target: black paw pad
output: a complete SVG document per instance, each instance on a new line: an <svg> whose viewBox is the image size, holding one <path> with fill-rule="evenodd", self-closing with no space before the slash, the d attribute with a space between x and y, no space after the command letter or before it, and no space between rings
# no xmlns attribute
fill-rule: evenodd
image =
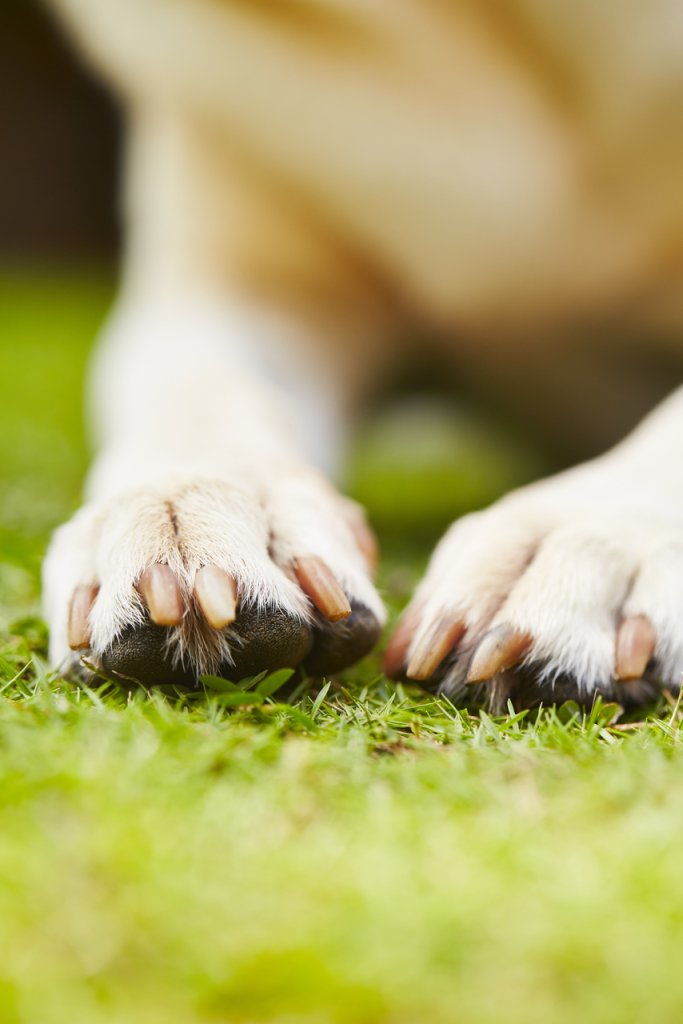
<svg viewBox="0 0 683 1024"><path fill-rule="evenodd" d="M479 703L484 705L493 714L506 714L509 701L516 711L562 704L571 700L588 711L599 697L606 702L618 703L627 711L637 711L655 702L661 690L653 681L637 680L625 683L612 682L589 691L573 676L563 675L550 679L544 678L539 666L531 665L523 669L502 672L488 683L477 687Z"/></svg>
<svg viewBox="0 0 683 1024"><path fill-rule="evenodd" d="M140 626L130 626L114 641L101 657L101 666L105 673L113 676L136 681L146 686L170 685L191 686L195 684L195 676L193 671L180 665L173 667L168 651L167 642L172 630L168 627L147 623Z"/></svg>
<svg viewBox="0 0 683 1024"><path fill-rule="evenodd" d="M549 678L542 663L534 663L498 673L489 681L467 686L465 680L470 651L464 649L448 658L424 687L445 695L456 705L474 711L483 708L495 715L506 715L510 703L515 711L560 705L571 700L588 711L598 698L621 705L626 712L638 712L655 703L661 694L661 684L654 673L645 678L626 682L609 681L606 685L589 689L577 678L567 673Z"/></svg>
<svg viewBox="0 0 683 1024"><path fill-rule="evenodd" d="M352 613L347 618L334 623L320 619L316 622L312 649L304 663L306 671L311 675L318 676L333 674L355 663L371 651L379 639L381 632L381 626L374 614L363 604L352 602Z"/></svg>
<svg viewBox="0 0 683 1024"><path fill-rule="evenodd" d="M278 609L259 612L254 608L241 610L233 628L240 641L231 647L235 665L223 664L218 675L236 681L263 671L270 671L282 668L297 668L312 648L313 632L310 624L292 617L282 610Z"/></svg>
<svg viewBox="0 0 683 1024"><path fill-rule="evenodd" d="M238 638L230 644L235 664L221 664L217 674L224 678L237 681L260 672L299 666L311 649L313 641L313 630L309 624L292 617L280 609L259 612L249 608L240 612L230 632ZM174 685L184 687L196 687L198 680L196 671L190 665L174 664L168 641L173 632L172 628L146 623L141 626L129 626L110 646L101 657L101 667L105 673L114 677L138 682L145 686Z"/></svg>

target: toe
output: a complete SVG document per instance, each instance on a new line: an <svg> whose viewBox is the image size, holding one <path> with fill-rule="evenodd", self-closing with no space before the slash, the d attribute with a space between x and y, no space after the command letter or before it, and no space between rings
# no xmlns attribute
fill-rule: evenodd
<svg viewBox="0 0 683 1024"><path fill-rule="evenodd" d="M621 623L617 633L615 660L615 675L618 680L624 682L642 678L654 653L656 645L656 637L653 627L647 618L642 615L626 617Z"/></svg>
<svg viewBox="0 0 683 1024"><path fill-rule="evenodd" d="M421 610L417 605L411 604L402 614L391 637L384 653L383 662L384 671L388 678L394 680L401 680L405 678L410 650L416 630L420 622Z"/></svg>
<svg viewBox="0 0 683 1024"><path fill-rule="evenodd" d="M630 676L640 667L648 652L651 658L643 671L649 676L656 675L668 687L675 691L680 686L683 670L683 631L680 626L683 619L683 541L677 538L650 545L634 579L631 591L622 608L623 621L620 627L616 653L617 677Z"/></svg>
<svg viewBox="0 0 683 1024"><path fill-rule="evenodd" d="M223 663L218 674L226 678L236 680L264 671L270 671L280 668L297 668L308 654L313 644L313 631L309 622L291 615L283 609L272 609L260 610L254 607L242 609L234 625L234 641L231 645L232 664Z"/></svg>
<svg viewBox="0 0 683 1024"><path fill-rule="evenodd" d="M161 686L165 685L192 686L196 681L193 671L182 664L175 664L169 652L169 643L172 629L149 622L142 625L132 625L125 628L104 651L100 657L100 665L105 673L119 679L136 682L146 686Z"/></svg>
<svg viewBox="0 0 683 1024"><path fill-rule="evenodd" d="M293 569L300 587L325 619L333 623L346 618L351 615L351 606L343 589L327 564L319 557L312 555L299 558L294 561Z"/></svg>
<svg viewBox="0 0 683 1024"><path fill-rule="evenodd" d="M408 678L418 681L424 681L431 678L447 656L452 652L465 633L466 625L462 617L451 613L445 613L430 627L419 636L412 652L406 671Z"/></svg>
<svg viewBox="0 0 683 1024"><path fill-rule="evenodd" d="M381 633L382 625L372 610L355 600L351 605L351 614L339 622L320 621L316 623L312 649L305 661L305 668L311 675L318 676L333 674L353 664L369 653L377 643Z"/></svg>
<svg viewBox="0 0 683 1024"><path fill-rule="evenodd" d="M571 525L555 530L544 540L532 562L516 583L497 614L494 626L504 621L523 634L531 634L534 640L526 658L544 666L544 675L551 679L568 675L579 680L587 693L607 687L614 678L615 642L615 626L637 564L636 554L627 537L605 527Z"/></svg>
<svg viewBox="0 0 683 1024"><path fill-rule="evenodd" d="M194 585L194 596L204 618L212 628L219 630L223 629L232 624L236 618L238 601L237 586L232 576L216 566L212 565L204 565L196 573Z"/></svg>
<svg viewBox="0 0 683 1024"><path fill-rule="evenodd" d="M84 650L90 647L90 635L89 618L98 590L98 586L83 584L75 588L69 608L68 623L68 643L71 650Z"/></svg>
<svg viewBox="0 0 683 1024"><path fill-rule="evenodd" d="M178 625L182 620L185 611L180 586L173 572L167 564L155 563L145 570L138 581L137 588L142 596L153 623L157 625L166 626Z"/></svg>
<svg viewBox="0 0 683 1024"><path fill-rule="evenodd" d="M470 685L487 681L503 671L513 667L519 663L529 650L533 642L531 634L518 631L504 623L486 634L475 650L467 671L466 682Z"/></svg>

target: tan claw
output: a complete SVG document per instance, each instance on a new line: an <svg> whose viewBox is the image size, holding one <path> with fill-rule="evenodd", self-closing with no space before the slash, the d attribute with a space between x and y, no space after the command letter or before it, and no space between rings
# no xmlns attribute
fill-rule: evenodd
<svg viewBox="0 0 683 1024"><path fill-rule="evenodd" d="M383 659L383 669L389 679L398 679L405 673L409 647L418 624L421 612L418 608L412 607L403 614L400 619L386 648Z"/></svg>
<svg viewBox="0 0 683 1024"><path fill-rule="evenodd" d="M533 641L532 635L520 632L507 625L500 625L486 634L476 649L469 665L466 682L470 684L485 682L501 671L514 667L528 651Z"/></svg>
<svg viewBox="0 0 683 1024"><path fill-rule="evenodd" d="M145 570L139 580L137 586L147 606L151 619L155 624L163 626L174 626L179 624L182 620L184 612L183 600L178 582L174 574L168 565L156 562Z"/></svg>
<svg viewBox="0 0 683 1024"><path fill-rule="evenodd" d="M356 542L366 562L371 573L375 572L379 563L379 548L376 536L374 532L365 519L360 516L352 522L352 528Z"/></svg>
<svg viewBox="0 0 683 1024"><path fill-rule="evenodd" d="M297 559L294 563L293 567L296 578L301 588L320 612L328 621L335 622L348 617L352 611L350 604L343 590L331 570L323 560L316 556L310 555Z"/></svg>
<svg viewBox="0 0 683 1024"><path fill-rule="evenodd" d="M74 590L70 605L68 623L68 639L69 647L73 650L80 650L90 648L90 637L88 619L99 588L92 584L78 585Z"/></svg>
<svg viewBox="0 0 683 1024"><path fill-rule="evenodd" d="M615 662L615 675L617 680L622 682L642 678L648 663L654 654L656 642L656 635L650 622L644 615L638 615L625 618L621 623L617 632Z"/></svg>
<svg viewBox="0 0 683 1024"><path fill-rule="evenodd" d="M197 571L194 584L194 596L207 622L214 628L220 630L230 625L236 619L237 605L237 589L234 579L227 573L215 565L205 565Z"/></svg>
<svg viewBox="0 0 683 1024"><path fill-rule="evenodd" d="M406 670L406 674L409 678L420 681L430 678L444 659L453 649L463 636L466 628L465 623L459 618L455 618L451 615L443 615L420 642L412 655Z"/></svg>

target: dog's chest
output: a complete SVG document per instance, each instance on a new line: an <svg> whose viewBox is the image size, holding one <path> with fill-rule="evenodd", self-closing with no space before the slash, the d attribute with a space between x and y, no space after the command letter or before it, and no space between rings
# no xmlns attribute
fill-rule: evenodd
<svg viewBox="0 0 683 1024"><path fill-rule="evenodd" d="M373 263L419 311L440 320L481 322L590 307L650 272L665 241L640 209L638 199L649 180L637 170L637 152L626 149L617 177L603 165L602 126L588 124L563 91L560 57L547 46L530 47L517 14L486 14L462 4L430 2L389 5L380 0L372 5L317 3L320 22L264 23L248 36L253 49L242 90L244 139L270 172L295 188L312 215ZM598 56L591 50L582 66L576 45L570 75L575 92L594 93L596 109L607 104ZM618 108L611 118L624 131L624 108ZM338 18L325 29L325 14ZM668 230L678 231L671 217Z"/></svg>

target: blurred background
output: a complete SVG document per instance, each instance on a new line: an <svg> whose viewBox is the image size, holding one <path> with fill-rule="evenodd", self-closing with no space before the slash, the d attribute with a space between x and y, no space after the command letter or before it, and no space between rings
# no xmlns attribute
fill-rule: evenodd
<svg viewBox="0 0 683 1024"><path fill-rule="evenodd" d="M32 0L4 0L0 6L0 142L0 258L4 265L97 261L112 262L117 248L116 187L120 129L116 109L104 90L81 67L47 13Z"/></svg>
<svg viewBox="0 0 683 1024"><path fill-rule="evenodd" d="M121 237L117 196L122 137L121 119L107 91L87 72L46 10L35 0L1 0L0 11L0 351L7 394L0 414L0 521L13 538L36 535L30 550L40 550L51 528L75 507L88 460L82 418L82 380L87 354L113 296ZM568 326L565 349L581 353L580 395L571 394L557 344L540 346L534 360L535 385L522 380L523 402L510 366L496 357L486 371L486 389L480 389L479 354L453 372L423 361L409 367L372 424L364 424L350 462L347 486L367 507L383 535L403 544L408 536L426 547L454 516L490 502L505 490L545 472L596 453L622 436L681 377L677 343L645 344L637 330L631 342L621 323L618 332L598 319Z"/></svg>
<svg viewBox="0 0 683 1024"><path fill-rule="evenodd" d="M6 627L19 617L39 611L40 560L51 530L77 506L88 457L82 414L83 374L94 336L112 299L119 237L116 201L120 126L115 106L102 88L81 67L43 7L28 0L4 0L0 5L0 320L0 363L4 390L0 407L0 625Z"/></svg>

